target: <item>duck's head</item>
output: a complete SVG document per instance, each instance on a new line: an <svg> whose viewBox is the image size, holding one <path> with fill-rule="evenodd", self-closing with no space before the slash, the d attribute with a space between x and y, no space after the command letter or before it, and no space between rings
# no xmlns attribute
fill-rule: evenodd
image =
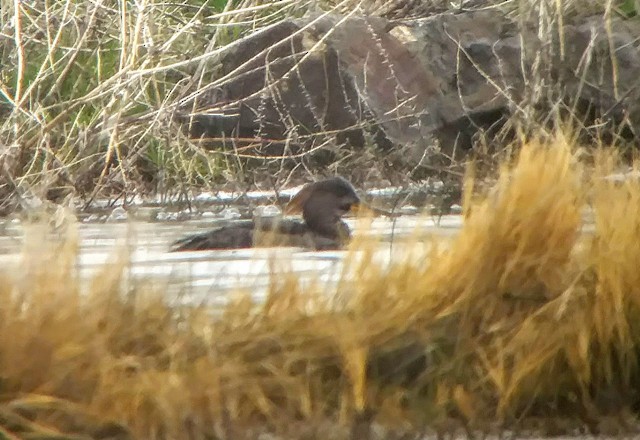
<svg viewBox="0 0 640 440"><path fill-rule="evenodd" d="M344 227L340 224L342 216L360 206L360 200L353 187L348 181L340 177L334 177L306 185L288 204L285 213L294 213L301 212L307 226L313 231L326 237L337 238L343 234Z"/></svg>

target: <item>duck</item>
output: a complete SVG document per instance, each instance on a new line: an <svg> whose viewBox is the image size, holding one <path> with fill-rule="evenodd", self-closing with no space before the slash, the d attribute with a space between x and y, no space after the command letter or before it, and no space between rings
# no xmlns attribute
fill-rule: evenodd
<svg viewBox="0 0 640 440"><path fill-rule="evenodd" d="M252 220L241 220L214 230L185 237L174 242L170 252L233 249L275 246L300 247L313 250L340 250L351 240L351 230L341 217L351 212L376 212L380 210L364 207L352 184L342 177L336 176L307 184L291 199L284 210L284 214L302 214L302 221L295 219L266 217Z"/></svg>

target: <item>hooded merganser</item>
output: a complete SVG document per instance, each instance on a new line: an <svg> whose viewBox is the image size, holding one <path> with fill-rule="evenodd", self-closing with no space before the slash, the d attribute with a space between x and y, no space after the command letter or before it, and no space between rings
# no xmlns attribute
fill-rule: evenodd
<svg viewBox="0 0 640 440"><path fill-rule="evenodd" d="M319 250L340 249L351 239L350 229L341 217L360 205L360 200L351 184L342 177L334 177L306 185L294 196L285 209L285 214L302 213L304 223L297 220L276 218L265 218L241 221L207 232L186 237L173 243L172 252L181 251L247 248L255 246L289 246L309 248Z"/></svg>

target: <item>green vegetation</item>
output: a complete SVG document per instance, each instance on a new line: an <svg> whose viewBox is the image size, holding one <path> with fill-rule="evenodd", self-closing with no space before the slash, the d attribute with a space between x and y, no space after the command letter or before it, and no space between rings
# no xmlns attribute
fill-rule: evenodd
<svg viewBox="0 0 640 440"><path fill-rule="evenodd" d="M273 432L281 438L391 438L402 433L470 431L571 432L574 428L626 432L634 427L640 372L637 347L640 342L640 274L636 268L640 257L640 180L617 182L603 178L620 165L615 152L599 152L589 159L562 136L548 143L529 142L514 160L503 165L495 185L484 194L475 191L471 172L466 184L464 227L452 241L442 242L416 231L418 241L433 243L428 253L414 252L386 267L379 267L371 257L377 243L356 239L347 255L348 273L332 294L319 283L305 287L293 276L274 279L265 302L258 305L243 295L215 313L206 306L177 308L164 305L161 294L139 285L131 291L122 283L127 271L126 257L104 267L87 291L80 291L75 270L77 242L73 223L69 224L65 242L51 242L43 253L41 233L27 233L20 273L3 274L0 291L0 431L5 438L256 438L258 432ZM590 206L595 232L582 233L584 207ZM368 437L369 423L379 427Z"/></svg>
<svg viewBox="0 0 640 440"><path fill-rule="evenodd" d="M232 13L225 12L226 0L184 0L176 2L146 1L133 3L124 1L102 0L95 2L71 1L15 2L4 0L1 5L0 20L4 37L0 50L2 118L0 142L12 148L3 152L0 161L11 181L1 184L0 198L4 199L18 188L45 199L49 189L66 186L80 194L94 191L135 193L146 189L140 182L154 180L164 163L156 161L158 145L167 150L167 155L188 161L207 153L191 145L170 121L176 102L211 80L215 72L217 49L255 27L269 23L242 6ZM191 177L189 167L177 166L162 171L169 182Z"/></svg>
<svg viewBox="0 0 640 440"><path fill-rule="evenodd" d="M16 193L57 200L69 193L91 198L97 195L129 195L164 189L208 184L231 179L244 171L240 158L209 150L188 139L175 122L175 108L185 97L200 93L218 77L219 55L243 36L288 17L299 17L311 10L321 9L348 12L360 4L351 0L311 2L285 1L270 3L258 1L195 0L130 2L122 0L17 2L2 0L0 7L0 25L3 37L0 41L0 116L0 144L7 146L0 156L3 178L0 182L0 202ZM524 16L546 14L582 14L614 10L628 17L637 12L634 0L604 1L564 0L560 2L503 2L495 0L502 7ZM361 5L363 13L389 15L389 5L372 2ZM434 1L426 7L453 7L450 2ZM16 206L0 203L0 212L8 212Z"/></svg>

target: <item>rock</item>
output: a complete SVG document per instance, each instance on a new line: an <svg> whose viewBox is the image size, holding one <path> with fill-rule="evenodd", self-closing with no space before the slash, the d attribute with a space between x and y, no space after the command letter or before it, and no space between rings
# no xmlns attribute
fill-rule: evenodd
<svg viewBox="0 0 640 440"><path fill-rule="evenodd" d="M228 207L224 209L223 209L220 214L223 219L230 220L241 218L242 216L238 208L234 207Z"/></svg>
<svg viewBox="0 0 640 440"><path fill-rule="evenodd" d="M107 219L107 221L111 222L115 222L124 221L128 219L128 214L126 210L122 207L117 207L112 210Z"/></svg>
<svg viewBox="0 0 640 440"><path fill-rule="evenodd" d="M612 126L619 125L627 116L629 120L627 136L640 133L640 84L638 80L640 72L640 42L637 37L640 33L640 22L636 20L614 20L611 26L612 32L607 31L607 24L603 18L598 16L589 19L582 23L567 25L565 34L566 50L566 62L556 62L560 67L560 74L566 87L566 95L575 97L583 113L591 113L591 119L600 119ZM615 48L615 62L612 62L609 43ZM585 61L585 54L589 54Z"/></svg>
<svg viewBox="0 0 640 440"><path fill-rule="evenodd" d="M253 211L253 217L273 217L278 216L282 214L281 210L275 205L258 205Z"/></svg>
<svg viewBox="0 0 640 440"><path fill-rule="evenodd" d="M640 34L640 22L612 18L611 32L602 15L563 24L561 39L556 23L543 30L536 25L521 25L497 9L456 13L443 13L419 20L395 23L380 17L323 14L282 22L252 34L231 47L221 60L223 81L194 107L203 110L195 114L183 113L183 120L191 120L190 133L192 137L232 137L244 153L261 157L314 153L320 162L330 162L335 145L356 150L365 146L368 137L383 151L396 153L395 159L408 168L438 164L438 158L458 158L474 146L474 139L483 134L492 140L510 118L530 125L539 115L542 122L557 107L586 127L598 125L599 134L605 129L631 140L640 129L640 53L636 36ZM208 142L211 148L225 147L222 143Z"/></svg>
<svg viewBox="0 0 640 440"><path fill-rule="evenodd" d="M348 78L341 78L336 53L325 47L309 52L317 41L307 30L302 32L299 23L284 21L243 40L223 57L221 75L231 77L222 87L224 99L217 97L201 104L216 115L197 114L189 131L192 137L235 137L244 153L262 155L281 155L288 151L294 154L302 152L301 145L309 143L309 136L328 130L338 130L340 140L354 146L362 146L364 142L361 132L357 129L358 115L353 109L358 106L358 98Z"/></svg>

